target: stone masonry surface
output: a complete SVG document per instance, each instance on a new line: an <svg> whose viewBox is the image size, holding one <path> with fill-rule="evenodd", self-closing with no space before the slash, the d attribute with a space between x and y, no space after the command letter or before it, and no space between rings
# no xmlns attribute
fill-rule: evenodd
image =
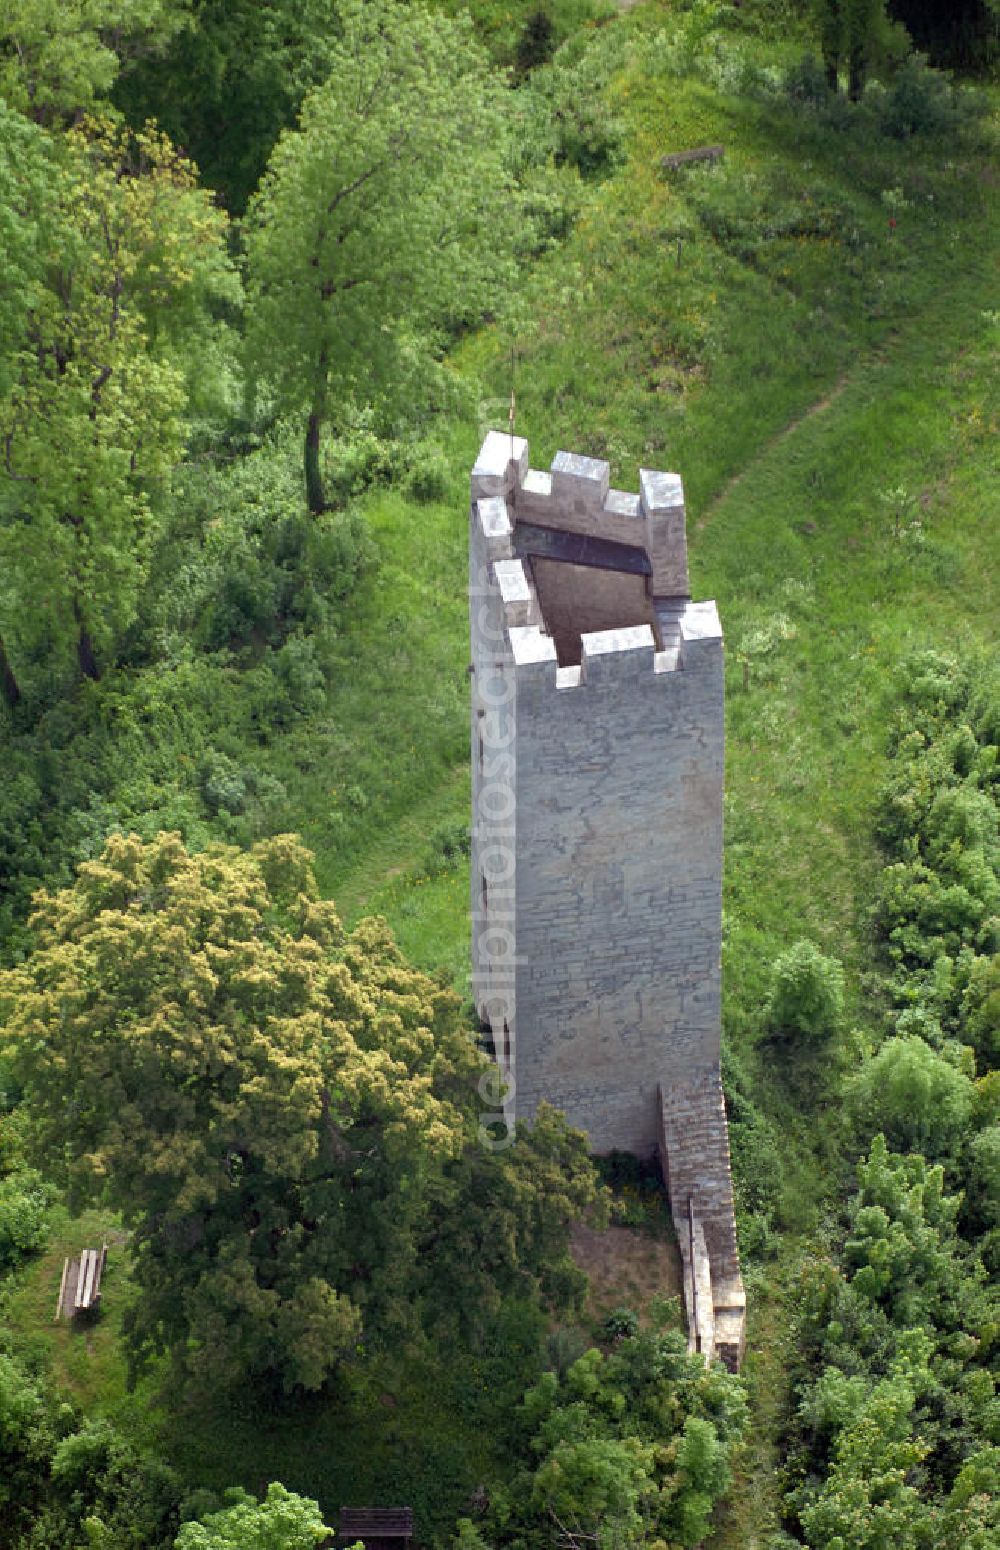
<svg viewBox="0 0 1000 1550"><path fill-rule="evenodd" d="M607 463L560 451L547 474L529 468L526 441L492 431L473 469L470 545L473 809L472 879L473 969L475 1000L509 1084L508 1108L529 1122L541 1101L551 1102L588 1133L593 1150L652 1154L689 1127L692 1142L664 1163L694 1203L713 1273L720 1284L738 1278L725 1116L719 1083L723 740L723 638L715 605L690 601L682 483L676 474L642 470L638 497L610 489Z"/></svg>

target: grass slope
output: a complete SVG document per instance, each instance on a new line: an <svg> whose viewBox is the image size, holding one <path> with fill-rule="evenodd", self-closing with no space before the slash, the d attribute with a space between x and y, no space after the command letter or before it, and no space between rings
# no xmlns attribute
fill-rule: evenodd
<svg viewBox="0 0 1000 1550"><path fill-rule="evenodd" d="M760 1101L781 1126L791 1177L783 1221L791 1236L778 1264L752 1269L757 1292L750 1323L755 1439L713 1544L720 1548L760 1544L778 1521L772 1438L785 1400L780 1346L785 1288L794 1280L795 1232L808 1230L823 1199L822 1150L796 1085L757 1041L769 964L796 936L807 935L847 962L856 1012L863 1010L858 973L875 854L868 830L895 662L916 645L995 652L1000 631L1000 560L990 499L996 476L996 201L985 154L830 130L778 100L738 98L672 66L645 40L668 14L646 5L612 25L631 28L640 52L615 89L632 132L628 164L590 195L575 234L530 273L497 326L466 341L453 363L495 405L509 394L509 345L516 338L519 429L529 437L536 467L563 446L611 458L614 483L634 488L639 464L678 468L687 485L693 590L717 598L728 642L724 1008L728 1035L756 1080ZM393 490L371 496L365 509L382 561L345 611L325 710L249 758L267 764L288 788L298 828L316 852L319 878L347 918L380 910L414 961L464 982L468 875L450 840L468 819L465 559L467 472L491 410L441 427L453 476L445 501L415 505ZM196 1484L282 1480L335 1510L341 1500L411 1497L437 1526L461 1510L471 1487L502 1459L502 1437L485 1438L491 1402L521 1381L519 1331L507 1329L476 1370L432 1371L418 1359L376 1370L343 1399L292 1412L186 1412L164 1426L163 1446ZM58 1374L87 1402L112 1411L141 1433L155 1413L147 1391L128 1401L114 1351L95 1345L82 1369L69 1336L41 1329L60 1237L13 1292L11 1323L34 1327ZM658 162L665 152L718 139L727 146L723 165L664 176Z"/></svg>

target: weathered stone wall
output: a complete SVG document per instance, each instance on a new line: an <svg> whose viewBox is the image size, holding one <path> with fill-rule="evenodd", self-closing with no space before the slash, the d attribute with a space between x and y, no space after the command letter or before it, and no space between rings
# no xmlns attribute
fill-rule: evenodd
<svg viewBox="0 0 1000 1550"><path fill-rule="evenodd" d="M529 1117L540 1098L548 1098L588 1131L593 1149L652 1152L658 1140L657 1086L665 1077L683 1081L718 1064L720 1013L722 690L721 640L686 643L675 666L658 672L650 630L621 631L623 649L590 656L585 635L582 680L573 687L557 688L555 671L518 672L517 865L516 915L518 1049L516 1072L518 1113Z"/></svg>
<svg viewBox="0 0 1000 1550"><path fill-rule="evenodd" d="M473 863L471 868L472 992L481 1019L494 1029L496 1061L506 1071L510 1064L515 1014L514 920L516 835L515 770L516 745L515 680L507 613L521 621L528 613L513 595L510 573L512 529L505 498L511 486L508 466L513 448L527 469L527 445L504 437L504 447L494 459L497 471L485 471L474 481L469 572L472 708ZM513 1118L513 1092L509 1111Z"/></svg>
<svg viewBox="0 0 1000 1550"><path fill-rule="evenodd" d="M688 602L683 497L676 475L643 472L639 498L608 490L607 465L559 453L549 476L528 470L525 443L495 434L487 438L473 474L470 554L473 587L472 708L474 830L472 862L473 950L477 1005L492 1025L499 1059L511 1070L515 1114L529 1119L544 1098L588 1131L593 1149L653 1153L659 1139L658 1086L717 1069L719 1055L723 729L721 633L714 605ZM649 561L648 593L657 633L647 624L583 634L581 663L561 668L541 614L528 563L513 558L518 520L642 548ZM496 855L506 846L514 876L501 879Z"/></svg>

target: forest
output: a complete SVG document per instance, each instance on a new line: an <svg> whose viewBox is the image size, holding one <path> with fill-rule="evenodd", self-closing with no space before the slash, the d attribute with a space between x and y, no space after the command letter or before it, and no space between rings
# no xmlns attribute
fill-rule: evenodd
<svg viewBox="0 0 1000 1550"><path fill-rule="evenodd" d="M417 1550L994 1550L1000 1543L1000 545L997 541L999 0L0 0L0 1545L35 1550L297 1550L332 1542L340 1506L412 1505ZM468 475L483 434L514 415L540 467L561 447L609 460L615 485L635 490L641 465L683 474L694 596L716 598L727 642L722 1064L748 1312L747 1358L738 1376L688 1353L670 1218L657 1170L623 1153L603 1158L551 1107L504 1149L481 1142L503 1086L480 1035L469 990ZM99 1313L53 1321L61 1265L86 1244L109 1246ZM709 144L723 155L672 167L663 158Z"/></svg>

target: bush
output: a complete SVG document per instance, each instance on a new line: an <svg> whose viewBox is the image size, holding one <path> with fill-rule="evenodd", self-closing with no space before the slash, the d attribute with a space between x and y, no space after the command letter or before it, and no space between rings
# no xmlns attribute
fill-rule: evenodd
<svg viewBox="0 0 1000 1550"><path fill-rule="evenodd" d="M230 814L243 813L247 799L247 786L244 772L226 755L213 750L203 763L200 782L203 800L210 813L216 816L221 810Z"/></svg>
<svg viewBox="0 0 1000 1550"><path fill-rule="evenodd" d="M803 1037L816 1041L825 1040L838 1031L843 1022L843 969L837 961L827 957L810 941L800 940L776 961L772 973L772 982L766 1010L767 1023L774 1036Z"/></svg>
<svg viewBox="0 0 1000 1550"><path fill-rule="evenodd" d="M919 1036L890 1038L876 1055L863 1065L851 1084L850 1096L856 1116L870 1134L882 1130L892 1148L900 1152L919 1151L934 1159L953 1156L970 1118L974 1094L973 1082L946 1059L932 1050Z"/></svg>
<svg viewBox="0 0 1000 1550"><path fill-rule="evenodd" d="M23 1258L43 1247L49 1232L48 1210L55 1192L36 1170L26 1169L0 1179L0 1271L10 1270Z"/></svg>
<svg viewBox="0 0 1000 1550"><path fill-rule="evenodd" d="M323 457L323 480L328 500L335 505L344 505L371 488L394 484L401 481L406 471L404 451L400 443L380 437L371 429L361 428L333 438L325 447Z"/></svg>
<svg viewBox="0 0 1000 1550"><path fill-rule="evenodd" d="M469 857L471 849L471 832L468 823L453 821L438 826L429 837L429 845L421 864L422 871L428 878L452 870Z"/></svg>
<svg viewBox="0 0 1000 1550"><path fill-rule="evenodd" d="M975 100L969 95L960 95L947 76L928 67L925 55L914 53L909 55L896 72L888 89L879 97L877 109L880 125L884 132L896 138L906 138L915 134L936 135L956 132L976 117Z"/></svg>
<svg viewBox="0 0 1000 1550"><path fill-rule="evenodd" d="M279 439L230 464L187 464L178 475L170 537L151 568L153 580L144 610L145 620L129 644L129 660L155 660L188 644L212 651L279 644L298 627L321 631L373 560L373 546L359 514L329 512L315 519L305 509L297 449Z"/></svg>
<svg viewBox="0 0 1000 1550"><path fill-rule="evenodd" d="M290 714L287 719L312 714L321 709L325 702L325 677L318 659L316 645L312 638L297 634L290 637L273 658L273 666L276 679L284 691Z"/></svg>
<svg viewBox="0 0 1000 1550"><path fill-rule="evenodd" d="M576 168L583 177L605 176L621 163L625 153L625 123L608 99L608 86L613 72L621 60L622 40L617 33L602 32L598 37L576 37L561 47L549 63L534 70L516 94L518 117L517 154L520 172L553 161L557 166L566 165Z"/></svg>
<svg viewBox="0 0 1000 1550"><path fill-rule="evenodd" d="M290 637L278 651L269 650L259 668L246 675L248 692L253 706L253 717L261 735L266 738L274 731L285 731L299 719L318 713L324 707L326 698L325 676L318 658L315 642L311 637L297 634Z"/></svg>
<svg viewBox="0 0 1000 1550"><path fill-rule="evenodd" d="M602 1326L605 1339L614 1342L635 1337L639 1331L639 1318L633 1310L620 1307L612 1310L605 1319Z"/></svg>
<svg viewBox="0 0 1000 1550"><path fill-rule="evenodd" d="M788 97L794 101L818 107L827 103L831 94L823 64L813 54L806 54L786 71L783 82L783 88Z"/></svg>
<svg viewBox="0 0 1000 1550"><path fill-rule="evenodd" d="M448 491L449 472L447 460L439 447L423 446L414 450L405 480L405 490L411 498L420 502L429 502L443 499Z"/></svg>

